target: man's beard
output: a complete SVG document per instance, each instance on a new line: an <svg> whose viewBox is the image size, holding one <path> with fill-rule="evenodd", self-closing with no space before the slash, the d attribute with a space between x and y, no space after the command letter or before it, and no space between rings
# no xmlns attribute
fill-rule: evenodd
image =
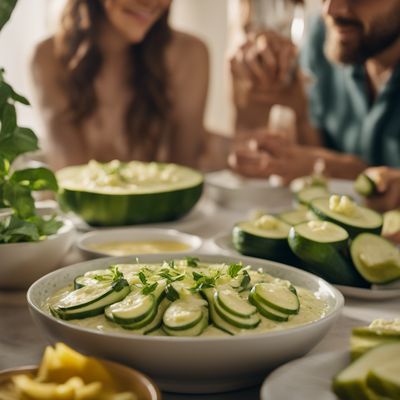
<svg viewBox="0 0 400 400"><path fill-rule="evenodd" d="M327 36L325 46L325 52L328 58L332 61L347 64L362 63L385 50L395 43L400 37L400 8L397 9L388 16L381 17L375 20L371 25L368 33L365 33L362 25L359 21L342 18L335 18L330 22L340 27L349 27L357 29L358 33L350 40L346 41L340 41L333 31L335 28L331 26L327 26Z"/></svg>

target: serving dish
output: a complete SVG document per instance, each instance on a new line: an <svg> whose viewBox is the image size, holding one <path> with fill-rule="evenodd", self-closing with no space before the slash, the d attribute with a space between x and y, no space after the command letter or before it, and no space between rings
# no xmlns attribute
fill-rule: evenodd
<svg viewBox="0 0 400 400"><path fill-rule="evenodd" d="M285 400L289 399L304 400L316 399L331 400L337 400L337 396L331 391L332 378L350 363L350 354L347 350L343 352L333 352L314 355L290 362L279 368L269 375L262 385L261 392L261 400Z"/></svg>
<svg viewBox="0 0 400 400"><path fill-rule="evenodd" d="M318 343L339 315L343 305L343 296L333 287L323 280L311 274L278 263L246 257L239 257L190 253L191 257L195 255L203 262L226 263L246 263L256 269L260 268L276 277L290 280L293 284L310 290L324 300L327 305L326 315L319 320L297 327L278 331L229 337L225 336L191 337L182 338L155 336L143 336L117 332L102 332L73 325L55 318L42 308L46 299L58 290L65 287L77 276L91 270L105 268L111 264L131 262L136 262L136 257L103 258L73 265L53 272L40 279L30 287L27 297L31 313L35 321L46 333L51 341L62 341L85 353L122 362L139 369L150 375L160 386L163 390L187 393L203 393L222 392L250 386L259 383L267 372L287 361L302 356ZM159 262L170 259L169 255L140 256L140 262L145 263Z"/></svg>
<svg viewBox="0 0 400 400"><path fill-rule="evenodd" d="M147 376L136 370L117 363L105 360L101 360L111 374L113 376L127 389L137 394L138 400L161 400L161 395L159 390L152 380ZM38 366L28 366L24 367L9 369L0 371L0 399L1 395L2 386L7 384L13 376L21 374L36 374L38 370Z"/></svg>
<svg viewBox="0 0 400 400"><path fill-rule="evenodd" d="M0 244L0 288L5 289L22 289L26 288L37 279L57 267L59 263L73 243L75 235L75 230L72 222L62 217L63 225L56 234L49 236L45 239L37 242L25 242Z"/></svg>
<svg viewBox="0 0 400 400"><path fill-rule="evenodd" d="M202 239L197 236L185 233L172 229L140 228L127 228L123 229L103 230L93 231L85 234L80 237L77 242L77 246L85 258L91 258L109 256L113 255L117 256L121 255L139 255L159 253L168 253L171 257L176 254L188 253L199 249L202 245ZM143 250L117 254L125 249L114 249L114 253L112 250L102 249L97 246L109 243L111 248L113 243L124 243L128 242L134 242L138 243L147 242L159 242L161 243L176 242L183 245L181 249L177 248L166 251L158 251L151 247L151 243L145 245Z"/></svg>
<svg viewBox="0 0 400 400"><path fill-rule="evenodd" d="M278 212L290 207L292 202L292 196L289 188L281 186L272 186L267 179L254 179L244 178L228 170L221 170L207 174L205 179L206 187L206 195L218 204L229 209L238 210L242 211L246 209L257 208L261 208L270 212Z"/></svg>

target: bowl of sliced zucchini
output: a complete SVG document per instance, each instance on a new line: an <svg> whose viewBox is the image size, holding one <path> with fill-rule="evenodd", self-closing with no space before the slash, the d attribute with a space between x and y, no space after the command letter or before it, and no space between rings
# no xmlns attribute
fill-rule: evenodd
<svg viewBox="0 0 400 400"><path fill-rule="evenodd" d="M201 197L203 186L203 176L199 172L189 168L175 164L132 161L127 163L116 160L106 163L100 163L93 160L85 165L67 167L57 172L57 177L60 189L59 201L64 209L72 211L90 225L95 226L119 226L172 221L184 216L190 211Z"/></svg>
<svg viewBox="0 0 400 400"><path fill-rule="evenodd" d="M343 304L343 297L338 290L323 280L309 273L270 261L246 257L195 254L174 258L169 254L103 258L69 266L49 274L35 282L28 291L28 301L32 317L53 342L60 340L88 354L118 361L139 369L153 378L163 390L187 393L204 393L221 392L251 386L261 382L266 373L281 364L305 354L322 338L339 315Z"/></svg>

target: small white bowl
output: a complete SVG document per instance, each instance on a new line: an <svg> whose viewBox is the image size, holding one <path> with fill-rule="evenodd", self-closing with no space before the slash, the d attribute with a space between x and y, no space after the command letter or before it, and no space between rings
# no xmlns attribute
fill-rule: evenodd
<svg viewBox="0 0 400 400"><path fill-rule="evenodd" d="M239 176L228 170L222 170L206 174L206 195L218 204L229 209L244 211L243 210L254 208L261 208L270 212L278 212L291 207L292 201L292 195L288 187L270 185L269 179L250 179Z"/></svg>
<svg viewBox="0 0 400 400"><path fill-rule="evenodd" d="M200 237L170 229L144 228L126 228L122 229L114 229L93 231L85 234L77 241L77 245L83 256L88 259L113 255L108 252L97 249L93 249L90 245L111 242L131 242L156 241L176 241L187 245L189 248L185 250L167 252L171 256L178 255L184 253L189 253L198 249L202 246L203 241ZM147 254L148 253L141 253L125 254L128 255L135 255L137 256Z"/></svg>
<svg viewBox="0 0 400 400"><path fill-rule="evenodd" d="M62 219L64 224L56 234L49 236L44 240L36 242L28 242L0 244L0 289L26 289L31 283L59 266L60 262L73 243L75 235L75 230L72 222L66 219Z"/></svg>
<svg viewBox="0 0 400 400"><path fill-rule="evenodd" d="M101 331L72 324L54 317L44 309L45 300L54 293L70 284L75 277L91 270L104 268L112 264L127 262L136 262L136 257L111 257L88 261L57 270L43 277L33 284L28 291L27 297L32 317L51 341L62 341L84 353L118 361L139 369L153 378L162 390L187 393L208 393L228 391L259 384L268 372L286 362L302 356L319 342L339 316L344 303L343 297L340 292L322 279L304 271L281 264L256 258L199 254L194 253L201 261L211 263L236 263L241 261L256 269L260 268L278 278L290 280L293 284L310 290L327 303L326 314L320 319L304 325L271 332L234 336L169 337L136 335L129 332L113 332ZM167 254L140 256L140 262L149 263L161 262L170 258Z"/></svg>

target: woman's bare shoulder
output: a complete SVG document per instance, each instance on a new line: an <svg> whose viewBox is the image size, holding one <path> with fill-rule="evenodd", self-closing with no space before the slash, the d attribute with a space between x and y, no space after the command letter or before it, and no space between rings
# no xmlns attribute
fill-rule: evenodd
<svg viewBox="0 0 400 400"><path fill-rule="evenodd" d="M37 81L44 82L50 79L56 75L60 68L59 62L56 56L55 45L54 37L50 37L37 44L33 53L31 61L31 67L34 80Z"/></svg>
<svg viewBox="0 0 400 400"><path fill-rule="evenodd" d="M187 61L183 64L188 64L195 65L199 63L203 65L208 63L208 50L207 46L200 38L184 32L173 30L172 33L172 38L167 51L167 57L169 65L176 67L184 60Z"/></svg>

